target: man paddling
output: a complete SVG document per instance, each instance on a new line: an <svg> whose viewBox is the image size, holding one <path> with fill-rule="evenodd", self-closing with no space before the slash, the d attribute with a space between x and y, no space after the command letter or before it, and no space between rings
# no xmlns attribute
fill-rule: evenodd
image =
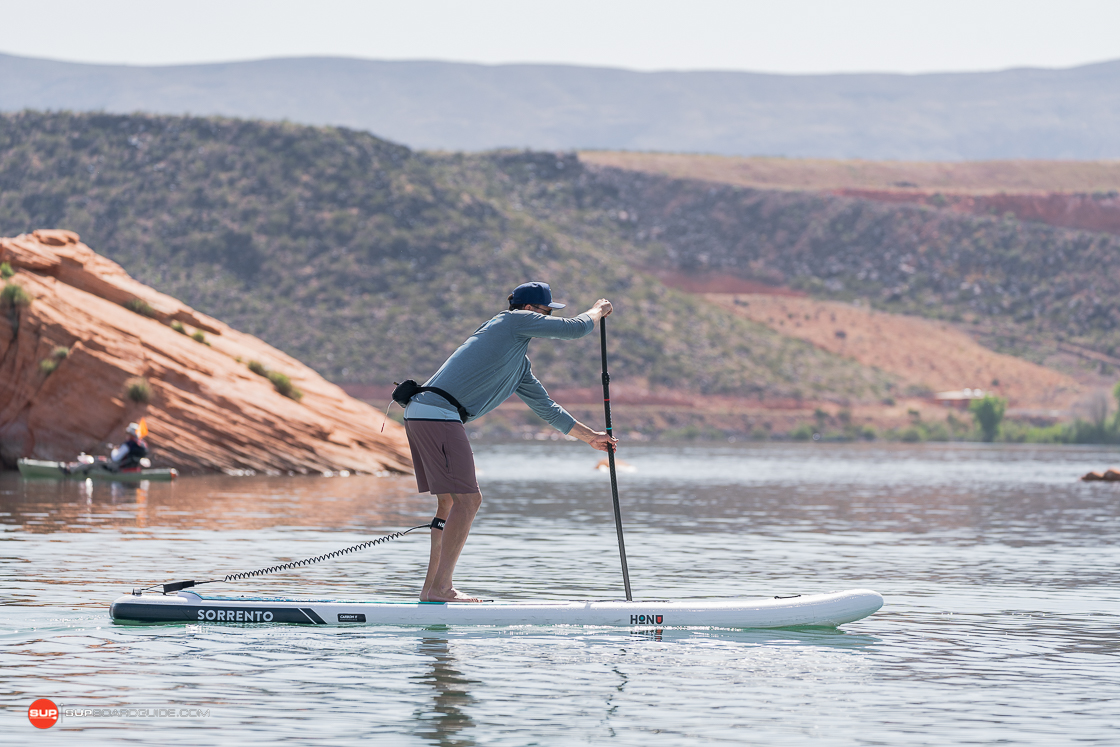
<svg viewBox="0 0 1120 747"><path fill-rule="evenodd" d="M140 423L130 423L125 430L128 436L126 441L112 450L110 462L113 466L113 471L120 471L137 470L143 467L150 452L144 439L147 434L146 424L142 419Z"/></svg>
<svg viewBox="0 0 1120 747"><path fill-rule="evenodd" d="M418 491L436 494L438 503L433 527L429 565L420 597L422 601L481 601L454 589L453 572L482 499L464 423L482 416L516 393L535 413L563 434L571 435L604 452L618 441L577 421L552 399L532 372L526 349L534 337L568 340L581 338L593 331L596 322L613 311L608 300L600 298L591 309L571 319L551 317L552 311L565 305L553 302L549 284L533 281L518 286L508 298L509 307L478 328L474 334L458 348L423 386L441 389L451 400L433 391L420 392L409 401L404 412L405 427L414 462Z"/></svg>

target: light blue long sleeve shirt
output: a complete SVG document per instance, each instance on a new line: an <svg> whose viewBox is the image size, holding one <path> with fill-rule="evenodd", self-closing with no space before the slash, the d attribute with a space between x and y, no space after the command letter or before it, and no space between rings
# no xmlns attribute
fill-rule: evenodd
<svg viewBox="0 0 1120 747"><path fill-rule="evenodd" d="M566 435L576 422L569 413L551 399L542 384L533 374L527 352L530 340L535 337L567 340L581 338L594 330L594 323L586 313L570 318L552 317L526 310L501 312L483 325L459 347L424 385L440 387L453 396L470 412L469 422L491 411L515 392L538 416ZM405 419L427 419L435 407L447 414L434 419L459 420L456 410L439 395L432 392L424 392L413 398L405 412Z"/></svg>

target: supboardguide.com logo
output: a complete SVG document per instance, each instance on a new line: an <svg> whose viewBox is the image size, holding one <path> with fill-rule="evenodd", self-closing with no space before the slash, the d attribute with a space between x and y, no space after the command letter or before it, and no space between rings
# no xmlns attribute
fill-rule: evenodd
<svg viewBox="0 0 1120 747"><path fill-rule="evenodd" d="M30 705L28 712L28 717L32 725L40 729L46 729L51 727L59 720L59 708L54 702L48 699L43 698L37 700Z"/></svg>
<svg viewBox="0 0 1120 747"><path fill-rule="evenodd" d="M153 719L207 719L211 716L209 708L171 706L163 707L129 706L93 707L66 705L61 706L49 699L41 698L32 703L28 710L28 717L31 724L40 729L48 729L61 720L94 718L95 719L124 719L128 720Z"/></svg>

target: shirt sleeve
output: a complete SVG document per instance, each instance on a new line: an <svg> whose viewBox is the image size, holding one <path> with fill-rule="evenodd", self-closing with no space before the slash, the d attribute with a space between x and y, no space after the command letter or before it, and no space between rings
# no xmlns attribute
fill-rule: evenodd
<svg viewBox="0 0 1120 747"><path fill-rule="evenodd" d="M543 386L531 371L531 365L526 357L526 364L524 372L515 393L540 417L562 433L566 435L570 432L576 421L566 410L552 400Z"/></svg>
<svg viewBox="0 0 1120 747"><path fill-rule="evenodd" d="M569 340L582 338L594 330L594 323L585 312L573 318L553 317L531 312L524 314L519 314L519 323L516 329L515 334L521 337L558 339Z"/></svg>
<svg viewBox="0 0 1120 747"><path fill-rule="evenodd" d="M129 452L128 444L126 443L112 449L111 458L113 462L120 462Z"/></svg>

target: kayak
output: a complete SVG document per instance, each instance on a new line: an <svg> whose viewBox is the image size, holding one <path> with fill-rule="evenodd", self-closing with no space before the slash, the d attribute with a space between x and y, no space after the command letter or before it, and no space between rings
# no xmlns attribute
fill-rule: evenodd
<svg viewBox="0 0 1120 747"><path fill-rule="evenodd" d="M679 601L490 601L479 603L450 603L407 601L358 601L206 596L184 590L171 595L130 593L113 601L110 612L113 621L143 623L191 622L212 624L287 623L313 625L481 626L568 625L574 626L649 627L777 628L809 626L834 627L870 616L883 606L883 597L872 590L858 589L822 594L750 599Z"/></svg>
<svg viewBox="0 0 1120 747"><path fill-rule="evenodd" d="M150 468L114 471L104 462L94 462L89 464L78 462L69 463L28 459L19 459L18 468L23 477L34 478L77 479L96 479L125 482L156 481L170 481L178 476L177 470L170 468L164 469Z"/></svg>

